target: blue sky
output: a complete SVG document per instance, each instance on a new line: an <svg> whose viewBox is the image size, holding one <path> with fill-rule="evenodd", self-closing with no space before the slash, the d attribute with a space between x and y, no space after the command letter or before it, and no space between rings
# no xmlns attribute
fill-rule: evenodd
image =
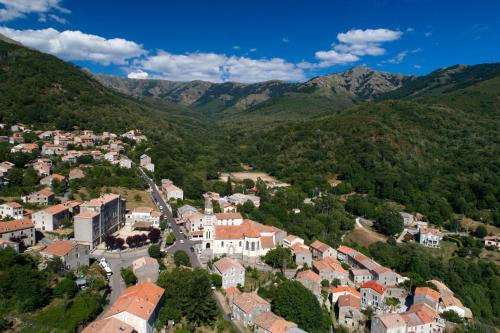
<svg viewBox="0 0 500 333"><path fill-rule="evenodd" d="M77 64L94 72L139 78L159 78L183 81L198 79L216 82L228 81L253 82L274 79L299 81L361 65L379 70L422 75L440 67L461 63L471 64L500 61L500 1L395 0L365 1L176 1L50 0L0 0L0 33L28 45Z"/></svg>

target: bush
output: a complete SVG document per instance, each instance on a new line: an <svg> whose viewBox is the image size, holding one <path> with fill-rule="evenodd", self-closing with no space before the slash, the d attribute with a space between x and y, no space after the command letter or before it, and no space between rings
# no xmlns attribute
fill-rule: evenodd
<svg viewBox="0 0 500 333"><path fill-rule="evenodd" d="M174 244L175 240L176 240L175 236L172 232L170 233L169 233L166 239L166 244L170 246L170 245Z"/></svg>
<svg viewBox="0 0 500 333"><path fill-rule="evenodd" d="M148 234L148 239L153 243L157 243L159 240L161 236L161 231L159 229L153 228L153 230L152 228Z"/></svg>
<svg viewBox="0 0 500 333"><path fill-rule="evenodd" d="M473 234L476 237L481 239L487 236L488 234L487 230L485 226L481 224L475 230Z"/></svg>
<svg viewBox="0 0 500 333"><path fill-rule="evenodd" d="M174 253L174 261L177 267L182 266L190 266L190 260L188 255L185 251L179 250Z"/></svg>
<svg viewBox="0 0 500 333"><path fill-rule="evenodd" d="M64 279L59 282L55 288L54 287L53 294L57 297L62 297L73 298L76 293L77 293L78 289L78 288L74 280L70 277L65 277Z"/></svg>
<svg viewBox="0 0 500 333"><path fill-rule="evenodd" d="M452 310L448 310L441 313L441 317L446 320L451 322L458 323L462 323L463 321L463 320L456 311Z"/></svg>
<svg viewBox="0 0 500 333"><path fill-rule="evenodd" d="M221 276L218 274L212 274L211 273L210 278L212 285L216 287L217 288L221 288L222 286L222 276Z"/></svg>
<svg viewBox="0 0 500 333"><path fill-rule="evenodd" d="M123 279L127 286L127 287L133 285L137 283L137 278L133 272L130 268L122 268L120 272L121 275Z"/></svg>
<svg viewBox="0 0 500 333"><path fill-rule="evenodd" d="M150 256L151 257L157 259L161 258L162 256L161 250L159 245L155 244L153 244L148 248L148 252Z"/></svg>

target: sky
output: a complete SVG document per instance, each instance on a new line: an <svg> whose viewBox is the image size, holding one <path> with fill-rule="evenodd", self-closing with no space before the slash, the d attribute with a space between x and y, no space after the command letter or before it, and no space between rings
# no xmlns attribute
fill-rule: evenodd
<svg viewBox="0 0 500 333"><path fill-rule="evenodd" d="M500 61L500 1L490 0L364 0L301 1L267 0L200 1L62 0L0 0L0 33L26 45L74 63L95 73L121 76L140 79L155 78L179 81L203 80L214 82L232 81L249 83L276 79L296 82L358 66L367 66L376 70L409 74L424 75L436 69L457 64L473 64Z"/></svg>

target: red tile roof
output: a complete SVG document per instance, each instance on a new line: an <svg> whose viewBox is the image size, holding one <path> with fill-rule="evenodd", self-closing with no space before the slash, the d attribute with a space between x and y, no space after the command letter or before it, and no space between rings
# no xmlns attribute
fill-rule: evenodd
<svg viewBox="0 0 500 333"><path fill-rule="evenodd" d="M346 294L348 295L343 295L339 296L338 301L338 306L341 307L352 307L358 309L360 309L360 298L358 297L356 297L350 294Z"/></svg>
<svg viewBox="0 0 500 333"><path fill-rule="evenodd" d="M145 320L149 320L153 314L164 293L164 289L150 282L147 281L128 288L124 290L124 291L111 307L104 315L105 318L110 317L122 312L129 312Z"/></svg>
<svg viewBox="0 0 500 333"><path fill-rule="evenodd" d="M298 326L294 322L287 321L271 312L264 312L255 317L254 324L260 327L266 331L272 333L285 333L288 329L293 328Z"/></svg>
<svg viewBox="0 0 500 333"><path fill-rule="evenodd" d="M93 322L86 327L81 333L132 333L137 331L131 326L115 318L108 318L106 319L98 320Z"/></svg>
<svg viewBox="0 0 500 333"><path fill-rule="evenodd" d="M270 308L270 303L256 294L257 293L243 293L238 297L234 300L233 304L240 308L243 312L248 313L252 312L254 310L260 305L269 306Z"/></svg>
<svg viewBox="0 0 500 333"><path fill-rule="evenodd" d="M417 287L415 290L415 295L423 296L427 296L432 298L436 301L438 301L440 297L440 293L439 292L432 289L433 288L425 287Z"/></svg>
<svg viewBox="0 0 500 333"><path fill-rule="evenodd" d="M46 214L55 215L69 210L69 208L63 204L59 204L57 205L51 206L41 211L45 212Z"/></svg>
<svg viewBox="0 0 500 333"><path fill-rule="evenodd" d="M22 230L30 228L34 228L34 226L30 219L26 218L22 218L24 219L13 220L4 222L0 222L0 233L13 232L13 231Z"/></svg>
<svg viewBox="0 0 500 333"><path fill-rule="evenodd" d="M260 233L258 229L251 220L245 220L241 225L233 226L227 226L219 225L215 226L215 235L217 240L234 239L243 239L244 237L255 238L260 237Z"/></svg>
<svg viewBox="0 0 500 333"><path fill-rule="evenodd" d="M216 216L217 220L221 220L238 219L243 219L241 214L239 213L217 213Z"/></svg>
<svg viewBox="0 0 500 333"><path fill-rule="evenodd" d="M349 247L342 245L336 250L344 254L351 255L356 253L357 251Z"/></svg>
<svg viewBox="0 0 500 333"><path fill-rule="evenodd" d="M367 281L369 282L365 282L360 288L362 288L360 289L367 288L371 289L375 291L379 294L382 295L386 290L386 288L380 284L374 281Z"/></svg>
<svg viewBox="0 0 500 333"><path fill-rule="evenodd" d="M342 285L337 287L332 287L330 290L332 294L338 293L351 294L359 298L361 296L360 292L346 285Z"/></svg>
<svg viewBox="0 0 500 333"><path fill-rule="evenodd" d="M64 240L60 240L62 241L56 241L49 245L44 249L41 252L46 254L59 256L62 257L69 253L69 252L78 245L75 241Z"/></svg>
<svg viewBox="0 0 500 333"><path fill-rule="evenodd" d="M301 280L305 279L309 280L313 282L320 283L321 281L321 277L317 274L311 270L307 270L297 273L297 277L296 275L297 280Z"/></svg>
<svg viewBox="0 0 500 333"><path fill-rule="evenodd" d="M244 267L235 259L228 257L224 257L214 263L214 265L217 269L219 272L223 273L233 268L235 269L239 269L244 270Z"/></svg>
<svg viewBox="0 0 500 333"><path fill-rule="evenodd" d="M318 240L316 240L309 246L312 248L323 253L324 252L325 252L332 248L328 245Z"/></svg>

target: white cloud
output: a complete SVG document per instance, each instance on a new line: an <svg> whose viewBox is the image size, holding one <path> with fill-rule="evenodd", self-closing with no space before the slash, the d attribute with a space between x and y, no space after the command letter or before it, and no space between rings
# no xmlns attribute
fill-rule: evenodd
<svg viewBox="0 0 500 333"><path fill-rule="evenodd" d="M16 30L5 27L0 27L0 33L25 45L57 56L67 60L85 61L89 61L105 65L114 64L122 65L127 64L129 59L137 57L146 54L146 51L137 43L120 38L106 39L96 35L87 34L80 31L72 31L68 30L60 32L52 28L37 30Z"/></svg>
<svg viewBox="0 0 500 333"><path fill-rule="evenodd" d="M414 32L415 30L415 28L411 27L410 27L405 30L408 32Z"/></svg>
<svg viewBox="0 0 500 333"><path fill-rule="evenodd" d="M340 43L334 43L331 50L323 51L318 51L315 53L316 59L320 61L319 64L313 65L308 67L329 67L334 65L352 63L360 60L362 56L382 56L386 51L382 46L383 43L394 41L402 37L403 32L396 30L384 29L380 29L368 29L364 30L358 29L353 29L346 32L337 34L337 39ZM307 69L307 62L300 65Z"/></svg>
<svg viewBox="0 0 500 333"><path fill-rule="evenodd" d="M128 78L133 79L146 79L150 76L149 75L148 73L141 70L135 70L131 72L127 75Z"/></svg>
<svg viewBox="0 0 500 333"><path fill-rule="evenodd" d="M252 52L256 52L257 50L257 48L252 48L248 51Z"/></svg>
<svg viewBox="0 0 500 333"><path fill-rule="evenodd" d="M408 51L406 50L399 52L395 57L383 62L384 63L396 64L400 64L405 58L408 54Z"/></svg>
<svg viewBox="0 0 500 333"><path fill-rule="evenodd" d="M239 50L242 48L238 45L234 45L232 48L235 50Z"/></svg>
<svg viewBox="0 0 500 333"><path fill-rule="evenodd" d="M60 6L61 0L0 0L0 5L4 6L0 10L0 22L10 21L11 20L21 18L25 18L29 14L35 14L40 15L40 20L43 21L44 17L43 15L51 11L57 11L60 13L67 14L71 11Z"/></svg>
<svg viewBox="0 0 500 333"><path fill-rule="evenodd" d="M182 55L174 54L164 51L160 51L155 55L149 56L144 59L140 59L134 62L134 68L146 71L153 77L177 81L183 81L200 80L214 82L221 82L232 81L249 83L270 80L303 80L305 76L302 70L295 65L279 58L267 59L252 59L247 57L227 56L222 54L208 53L191 53Z"/></svg>
<svg viewBox="0 0 500 333"><path fill-rule="evenodd" d="M417 64L416 63L413 67L416 69L420 69L422 66Z"/></svg>
<svg viewBox="0 0 500 333"><path fill-rule="evenodd" d="M429 37L432 36L432 32L425 32L424 35L425 37Z"/></svg>
<svg viewBox="0 0 500 333"><path fill-rule="evenodd" d="M289 39L285 37L284 37L280 40L284 43L289 43Z"/></svg>

